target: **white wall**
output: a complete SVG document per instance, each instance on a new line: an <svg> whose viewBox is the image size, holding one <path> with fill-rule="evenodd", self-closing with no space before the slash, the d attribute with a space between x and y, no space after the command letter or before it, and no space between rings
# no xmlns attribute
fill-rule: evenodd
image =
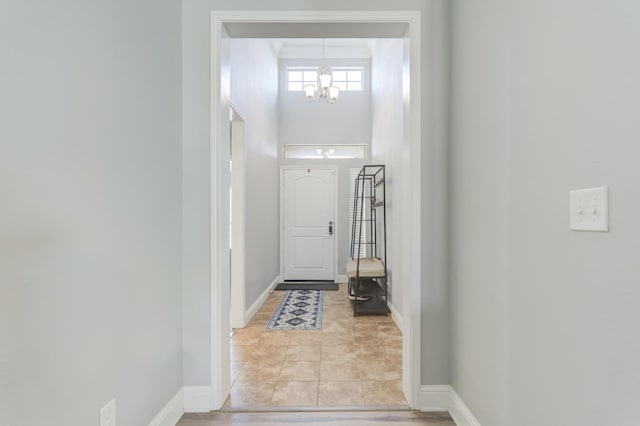
<svg viewBox="0 0 640 426"><path fill-rule="evenodd" d="M279 273L279 171L277 155L278 149L278 60L271 40L246 39L230 39L230 64L231 100L237 112L241 115L245 125L246 167L246 274L246 307L251 306Z"/></svg>
<svg viewBox="0 0 640 426"><path fill-rule="evenodd" d="M338 241L338 262L336 274L341 275L345 274L350 245L349 222L349 199L350 195L349 168L361 168L366 162L365 160L329 159L298 160L284 159L282 153L284 144L366 144L368 154L371 148L371 59L347 59L325 58L325 65L328 70L333 66L359 66L364 68L364 90L357 92L342 92L334 105L323 102L309 102L302 92L290 92L286 90L286 68L292 66L318 66L323 59L279 59L280 74L279 95L279 165L338 165L338 214L336 230Z"/></svg>
<svg viewBox="0 0 640 426"><path fill-rule="evenodd" d="M402 229L402 216L408 204L403 202L405 183L403 182L408 166L407 147L403 147L403 70L403 40L380 39L375 42L372 58L372 164L385 164L386 183L385 188L386 194L387 234L387 270L389 277L390 302L402 317L402 300L403 284L407 282L402 279L402 261L405 256Z"/></svg>
<svg viewBox="0 0 640 426"><path fill-rule="evenodd" d="M452 304L453 344L452 384L483 425L538 425L542 423L562 425L639 424L640 324L637 248L640 240L635 224L639 206L637 184L640 179L637 117L640 101L638 41L640 37L640 4L630 1L521 1L516 5L499 0L477 4L466 1L455 1L454 18L452 192ZM571 232L568 228L568 191L601 185L610 185L610 233Z"/></svg>
<svg viewBox="0 0 640 426"><path fill-rule="evenodd" d="M319 66L322 61L321 57L316 59L280 59L279 63L280 69L280 95L279 137L281 143L312 144L366 143L369 147L371 136L371 106L370 99L371 77L371 59L346 59L326 58L324 62L327 69L336 66L359 66L364 68L364 90L357 92L341 92L335 104L327 104L323 102L309 102L302 92L290 92L286 90L286 68L293 66Z"/></svg>
<svg viewBox="0 0 640 426"><path fill-rule="evenodd" d="M146 425L181 386L180 204L181 158L180 135L180 2L172 0L130 2L98 0L82 4L69 0L29 2L4 0L0 9L0 49L3 58L0 85L0 195L0 425L98 425L99 408L116 397L118 426Z"/></svg>
<svg viewBox="0 0 640 426"><path fill-rule="evenodd" d="M423 258L422 267L421 315L422 355L421 380L423 384L445 384L449 382L447 270L446 231L446 149L444 121L441 97L446 88L439 84L442 72L437 65L445 66L445 62L431 41L436 40L439 44L446 31L446 0L399 0L395 2L354 0L349 2L328 0L319 5L295 0L277 0L267 3L255 0L240 3L232 0L192 0L183 4L183 154L185 171L183 184L184 230L183 249L185 266L183 300L185 311L185 361L190 367L185 373L185 385L209 384L209 347L210 329L208 262L208 247L209 170L208 156L209 128L210 11L215 10L385 10L418 10L422 12L421 39L422 74L421 100L423 168L421 178L423 219L421 237Z"/></svg>

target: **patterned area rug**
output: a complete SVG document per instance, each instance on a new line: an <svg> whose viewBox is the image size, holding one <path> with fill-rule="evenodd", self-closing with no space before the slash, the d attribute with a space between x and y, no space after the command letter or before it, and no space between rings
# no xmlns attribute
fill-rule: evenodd
<svg viewBox="0 0 640 426"><path fill-rule="evenodd" d="M320 330L322 327L324 292L320 290L288 290L273 315L266 328L268 330Z"/></svg>

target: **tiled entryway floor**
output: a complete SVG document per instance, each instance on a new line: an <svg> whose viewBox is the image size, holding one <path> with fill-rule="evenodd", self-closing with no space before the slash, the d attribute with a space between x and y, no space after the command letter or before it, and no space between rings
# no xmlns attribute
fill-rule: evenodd
<svg viewBox="0 0 640 426"><path fill-rule="evenodd" d="M339 291L325 291L323 327L321 331L266 331L265 327L286 291L275 291L271 294L247 327L236 332L232 339L231 350L231 393L225 405L229 407L284 406L352 406L375 405L407 405L401 389L402 367L402 335L391 316L354 316L347 294L347 284L341 284Z"/></svg>

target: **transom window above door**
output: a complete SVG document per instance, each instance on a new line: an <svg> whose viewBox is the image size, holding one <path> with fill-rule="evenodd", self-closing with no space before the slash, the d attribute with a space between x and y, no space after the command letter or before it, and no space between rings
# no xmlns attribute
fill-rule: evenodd
<svg viewBox="0 0 640 426"><path fill-rule="evenodd" d="M360 91L364 90L364 67L331 67L331 84L339 88L341 92L352 91ZM288 67L286 71L287 81L287 91L303 91L305 85L312 84L317 90L319 69L316 67Z"/></svg>
<svg viewBox="0 0 640 426"><path fill-rule="evenodd" d="M318 77L318 67L291 67L287 69L287 91L302 91L305 85L311 84L317 87Z"/></svg>
<svg viewBox="0 0 640 426"><path fill-rule="evenodd" d="M299 144L283 144L283 159L366 159L367 152L367 148L366 144L339 144L335 145Z"/></svg>
<svg viewBox="0 0 640 426"><path fill-rule="evenodd" d="M340 91L363 91L363 75L364 71L362 67L334 67L332 70L332 83L340 89Z"/></svg>

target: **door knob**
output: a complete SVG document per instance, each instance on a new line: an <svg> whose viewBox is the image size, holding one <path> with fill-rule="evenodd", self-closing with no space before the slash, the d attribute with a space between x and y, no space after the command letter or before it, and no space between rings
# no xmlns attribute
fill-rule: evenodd
<svg viewBox="0 0 640 426"><path fill-rule="evenodd" d="M333 221L329 221L329 225L328 229L329 231L329 235L333 235Z"/></svg>

